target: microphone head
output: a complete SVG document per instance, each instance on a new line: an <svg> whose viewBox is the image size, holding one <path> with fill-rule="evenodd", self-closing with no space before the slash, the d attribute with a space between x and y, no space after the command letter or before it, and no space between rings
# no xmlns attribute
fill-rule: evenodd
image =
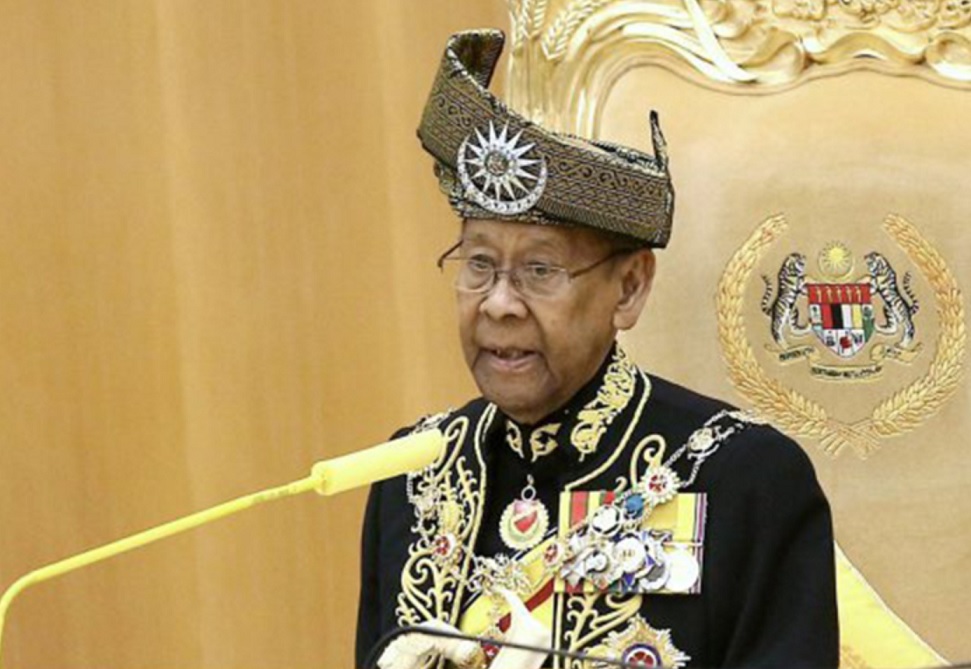
<svg viewBox="0 0 971 669"><path fill-rule="evenodd" d="M445 440L440 430L432 429L409 435L372 447L336 458L316 463L312 469L312 477L317 480L315 491L322 495L332 495L354 488L397 476L429 466L438 459L444 450Z"/></svg>

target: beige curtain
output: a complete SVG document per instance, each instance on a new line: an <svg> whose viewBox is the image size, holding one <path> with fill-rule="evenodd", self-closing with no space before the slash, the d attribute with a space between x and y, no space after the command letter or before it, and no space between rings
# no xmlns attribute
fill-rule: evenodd
<svg viewBox="0 0 971 669"><path fill-rule="evenodd" d="M313 461L382 441L394 428L429 411L457 403L471 391L452 332L450 298L432 263L457 232L413 133L446 36L455 29L506 22L501 2L402 1L109 1L12 0L0 4L0 380L0 581L3 588L29 569L244 493L304 476ZM356 610L358 537L363 491L332 499L304 498L271 505L27 591L12 608L4 641L4 667L350 667Z"/></svg>

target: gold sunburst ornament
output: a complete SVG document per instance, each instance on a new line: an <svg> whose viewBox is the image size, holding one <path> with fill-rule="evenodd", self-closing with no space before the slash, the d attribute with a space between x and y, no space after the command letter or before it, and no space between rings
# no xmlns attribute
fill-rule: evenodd
<svg viewBox="0 0 971 669"><path fill-rule="evenodd" d="M673 645L670 630L661 630L651 627L641 616L637 614L623 631L609 633L604 642L590 650L590 656L598 658L623 662L633 666L654 667L665 667L671 669L681 669L691 658ZM584 666L587 669L605 669L608 665L594 661Z"/></svg>
<svg viewBox="0 0 971 669"><path fill-rule="evenodd" d="M821 271L827 276L833 279L840 279L849 275L852 270L854 265L852 253L844 243L837 241L826 243L820 252L817 261Z"/></svg>
<svg viewBox="0 0 971 669"><path fill-rule="evenodd" d="M509 123L504 124L498 134L494 123L490 120L485 135L477 128L461 143L458 153L457 171L466 196L484 209L501 215L516 215L531 209L539 200L544 190L548 174L545 160L536 152L534 143L525 144L519 143L524 131L520 130L510 138Z"/></svg>

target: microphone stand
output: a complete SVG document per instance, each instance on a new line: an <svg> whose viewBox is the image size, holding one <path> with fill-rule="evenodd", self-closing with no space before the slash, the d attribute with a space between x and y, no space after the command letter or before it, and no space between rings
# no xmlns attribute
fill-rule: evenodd
<svg viewBox="0 0 971 669"><path fill-rule="evenodd" d="M362 669L378 669L377 662L381 654L389 644L399 637L408 634L416 634L424 636L476 642L483 645L491 645L501 647L505 647L568 659L592 662L594 667L620 667L624 669L644 669L642 664L632 664L619 660L594 656L587 653L533 646L499 639L472 635L444 630L417 626L405 626L396 628L384 634L370 651ZM659 666L654 669L665 669Z"/></svg>
<svg viewBox="0 0 971 669"><path fill-rule="evenodd" d="M383 444L314 464L309 476L289 483L246 495L53 563L30 572L15 581L0 597L0 666L2 666L2 642L5 619L13 600L28 587L115 556L150 544L261 504L314 491L323 496L331 495L427 466L439 457L444 447L444 438L440 430L430 430L397 439Z"/></svg>
<svg viewBox="0 0 971 669"><path fill-rule="evenodd" d="M377 662L381 654L388 645L399 637L408 634L416 634L431 637L469 641L496 646L534 652L584 662L584 667L620 667L626 669L643 669L645 665L638 663L628 663L620 660L591 655L588 653L562 650L553 648L544 648L498 639L472 635L439 629L416 626L406 626L393 629L382 636L369 653L362 669L378 669ZM916 669L971 669L971 662L962 662L935 667L915 668ZM664 665L658 665L655 669L664 669Z"/></svg>
<svg viewBox="0 0 971 669"><path fill-rule="evenodd" d="M314 490L324 494L324 477L317 473L313 473L308 477L280 486L243 496L170 522L143 531L127 537L50 564L25 574L13 583L0 598L0 664L2 664L2 637L6 615L14 599L22 592L29 587L120 554L139 548L264 503L297 495Z"/></svg>

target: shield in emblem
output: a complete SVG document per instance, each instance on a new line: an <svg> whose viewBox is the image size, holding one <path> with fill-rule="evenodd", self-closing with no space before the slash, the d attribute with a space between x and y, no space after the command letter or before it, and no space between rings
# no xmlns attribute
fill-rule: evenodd
<svg viewBox="0 0 971 669"><path fill-rule="evenodd" d="M808 283L806 287L809 304L810 323L813 331L824 345L842 358L850 358L857 354L866 344L874 331L874 317L869 283L824 284L820 283Z"/></svg>
<svg viewBox="0 0 971 669"><path fill-rule="evenodd" d="M519 532L526 534L530 531L539 519L539 511L535 502L523 500L516 500L513 504L513 513L512 517L514 525Z"/></svg>

